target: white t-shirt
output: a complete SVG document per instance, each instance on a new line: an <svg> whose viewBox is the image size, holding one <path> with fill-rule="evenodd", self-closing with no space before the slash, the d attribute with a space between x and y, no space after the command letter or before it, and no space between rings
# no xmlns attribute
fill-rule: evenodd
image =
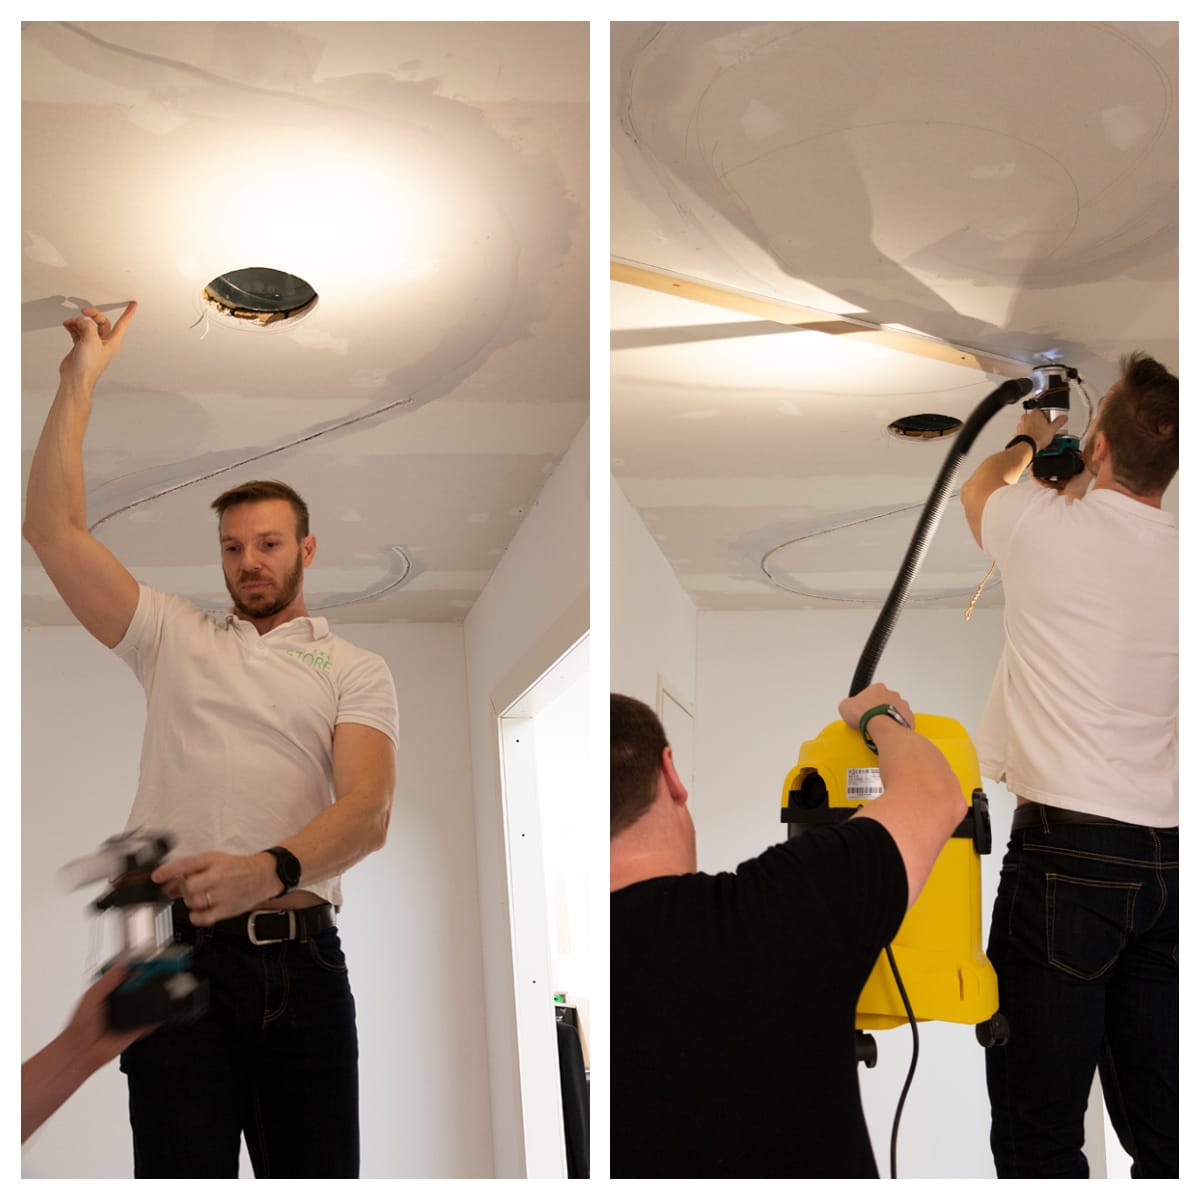
<svg viewBox="0 0 1200 1200"><path fill-rule="evenodd" d="M996 490L986 501L982 519L982 545L1003 573L1005 644L977 737L981 772L1020 796L1054 806L1154 827L1178 825L1178 539L1175 516L1108 489L1094 490L1073 503L1029 480Z"/></svg>
<svg viewBox="0 0 1200 1200"><path fill-rule="evenodd" d="M146 691L147 711L138 787L127 826L167 831L177 838L173 858L214 850L237 854L257 853L290 837L333 802L332 747L335 725L348 722L371 726L398 741L397 703L392 677L383 659L332 634L324 618L298 617L260 636L253 624L231 614L206 613L188 601L141 585L136 613L115 652L130 666ZM333 903L341 904L340 875L304 887Z"/></svg>

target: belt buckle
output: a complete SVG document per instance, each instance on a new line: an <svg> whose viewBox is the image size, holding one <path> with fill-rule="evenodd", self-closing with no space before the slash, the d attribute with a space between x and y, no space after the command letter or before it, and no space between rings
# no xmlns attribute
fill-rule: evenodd
<svg viewBox="0 0 1200 1200"><path fill-rule="evenodd" d="M251 944L258 946L280 943L285 940L294 940L296 935L296 923L295 910L254 910L248 915L247 926L247 935ZM255 922L257 917L261 915L281 915L285 912L288 918L288 932L285 937L265 938L259 938L255 931Z"/></svg>

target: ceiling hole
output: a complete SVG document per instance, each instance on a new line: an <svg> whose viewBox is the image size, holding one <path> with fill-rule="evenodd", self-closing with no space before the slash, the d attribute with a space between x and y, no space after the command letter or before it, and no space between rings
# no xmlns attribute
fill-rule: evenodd
<svg viewBox="0 0 1200 1200"><path fill-rule="evenodd" d="M906 440L928 440L939 439L957 431L962 427L962 420L942 414L923 413L902 417L889 424L888 429L893 435Z"/></svg>
<svg viewBox="0 0 1200 1200"><path fill-rule="evenodd" d="M311 311L317 303L317 294L307 280L273 268L251 267L229 271L214 278L204 288L204 300L222 316L252 325L264 326L299 319Z"/></svg>

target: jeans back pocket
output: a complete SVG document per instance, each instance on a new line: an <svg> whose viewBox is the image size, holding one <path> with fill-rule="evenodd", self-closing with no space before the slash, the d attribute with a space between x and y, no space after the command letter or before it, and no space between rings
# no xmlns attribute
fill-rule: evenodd
<svg viewBox="0 0 1200 1200"><path fill-rule="evenodd" d="M1080 979L1093 980L1101 976L1113 965L1132 932L1134 907L1141 884L1137 882L1121 882L1079 878L1057 873L1047 873L1046 878L1046 898L1047 944L1049 960L1053 966Z"/></svg>

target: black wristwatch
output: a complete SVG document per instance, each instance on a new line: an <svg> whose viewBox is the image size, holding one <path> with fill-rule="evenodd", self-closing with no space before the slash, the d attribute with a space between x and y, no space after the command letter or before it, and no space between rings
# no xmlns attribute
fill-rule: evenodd
<svg viewBox="0 0 1200 1200"><path fill-rule="evenodd" d="M1028 443L1032 452L1035 456L1040 452L1037 444L1032 436L1025 434L1018 434L1009 441L1005 447L1006 450L1013 447L1022 442Z"/></svg>
<svg viewBox="0 0 1200 1200"><path fill-rule="evenodd" d="M298 885L301 877L301 865L297 857L284 847L276 846L263 851L274 856L276 872L281 884L281 890L274 899L293 891Z"/></svg>

